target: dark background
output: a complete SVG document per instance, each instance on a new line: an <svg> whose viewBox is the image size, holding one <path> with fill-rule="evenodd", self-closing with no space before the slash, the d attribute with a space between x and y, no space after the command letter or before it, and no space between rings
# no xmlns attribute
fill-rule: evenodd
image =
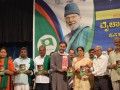
<svg viewBox="0 0 120 90"><path fill-rule="evenodd" d="M19 56L19 49L24 46L27 47L28 51L28 57L32 57L32 43L33 37L32 39L33 34L32 36L33 24L33 0L0 0L0 47L6 47L8 51L8 55L12 56L13 58L14 59Z"/></svg>

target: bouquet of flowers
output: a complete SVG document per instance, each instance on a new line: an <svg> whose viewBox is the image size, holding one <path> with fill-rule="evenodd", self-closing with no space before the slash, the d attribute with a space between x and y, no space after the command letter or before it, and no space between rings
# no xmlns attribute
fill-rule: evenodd
<svg viewBox="0 0 120 90"><path fill-rule="evenodd" d="M72 67L68 67L67 74L68 78L69 77L73 76L73 68Z"/></svg>
<svg viewBox="0 0 120 90"><path fill-rule="evenodd" d="M20 72L20 73L24 74L26 70L26 68L25 64L20 64L19 68Z"/></svg>
<svg viewBox="0 0 120 90"><path fill-rule="evenodd" d="M38 73L39 75L42 74L43 70L43 65L37 65Z"/></svg>
<svg viewBox="0 0 120 90"><path fill-rule="evenodd" d="M4 75L4 65L0 65L0 75Z"/></svg>

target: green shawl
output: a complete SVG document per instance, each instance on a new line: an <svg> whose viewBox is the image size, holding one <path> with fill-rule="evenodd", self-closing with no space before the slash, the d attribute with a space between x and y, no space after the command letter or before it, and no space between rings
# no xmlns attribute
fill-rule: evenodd
<svg viewBox="0 0 120 90"><path fill-rule="evenodd" d="M2 88L2 89L7 87L8 79L8 75L4 74L2 77L2 82L1 80L0 88ZM5 58L4 61L4 67L6 71L8 68L8 58Z"/></svg>
<svg viewBox="0 0 120 90"><path fill-rule="evenodd" d="M45 58L43 65L43 70L49 70L50 68L50 56L46 55Z"/></svg>
<svg viewBox="0 0 120 90"><path fill-rule="evenodd" d="M33 73L34 66L34 62L32 58L30 58L30 65L29 70L32 70ZM32 77L30 73L28 76L28 79L29 85L32 85Z"/></svg>
<svg viewBox="0 0 120 90"><path fill-rule="evenodd" d="M45 58L43 65L43 70L49 70L50 68L50 56L46 55ZM30 66L29 70L32 70L33 72L34 67L34 63L32 59L30 59ZM28 76L29 85L32 85L32 78L30 74ZM48 76L47 74L46 76Z"/></svg>

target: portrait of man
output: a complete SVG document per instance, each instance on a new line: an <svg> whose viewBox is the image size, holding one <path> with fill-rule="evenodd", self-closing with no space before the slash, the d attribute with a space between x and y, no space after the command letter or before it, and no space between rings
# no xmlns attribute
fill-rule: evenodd
<svg viewBox="0 0 120 90"><path fill-rule="evenodd" d="M78 46L81 46L85 48L86 49L87 44L89 40L91 32L91 28L88 26L81 27L80 25L80 21L82 17L80 13L80 10L76 3L69 3L65 6L64 11L64 15L67 26L70 28L71 32L65 35L65 38L64 36L65 41L68 45L67 50L66 48L67 53L70 49L72 49L76 50Z"/></svg>

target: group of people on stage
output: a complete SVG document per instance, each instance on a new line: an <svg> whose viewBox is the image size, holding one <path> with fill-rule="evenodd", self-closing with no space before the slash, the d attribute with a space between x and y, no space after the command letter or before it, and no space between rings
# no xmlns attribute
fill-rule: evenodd
<svg viewBox="0 0 120 90"><path fill-rule="evenodd" d="M33 89L38 90L120 90L120 38L116 37L114 40L114 44L115 48L114 49L110 47L107 49L108 55L106 55L102 54L102 48L101 46L97 46L93 49L88 50L89 54L89 58L85 55L84 48L80 46L76 48L78 50L70 49L68 53L65 52L67 46L66 42L60 42L58 48L58 52L52 52L51 55L46 55L46 47L42 45L39 48L39 56L37 56L34 60L30 58L28 58L27 53L28 53L26 48L24 47L21 48L19 57L14 60L10 59L12 58L7 57L7 51L5 47L0 48L0 90L30 90L30 85L34 86L35 88ZM34 84L32 81L32 78L30 78L34 75L35 76L34 80ZM9 82L11 82L11 75L12 77L13 85Z"/></svg>
<svg viewBox="0 0 120 90"><path fill-rule="evenodd" d="M20 50L20 54L19 57L14 60L13 60L11 56L9 56L11 57L7 56L7 49L5 47L1 47L0 50L0 90L30 90L30 86L32 83L31 76L33 73L34 67L34 63L32 59L27 57L27 49L26 47L22 47ZM13 82L14 80L14 84Z"/></svg>

